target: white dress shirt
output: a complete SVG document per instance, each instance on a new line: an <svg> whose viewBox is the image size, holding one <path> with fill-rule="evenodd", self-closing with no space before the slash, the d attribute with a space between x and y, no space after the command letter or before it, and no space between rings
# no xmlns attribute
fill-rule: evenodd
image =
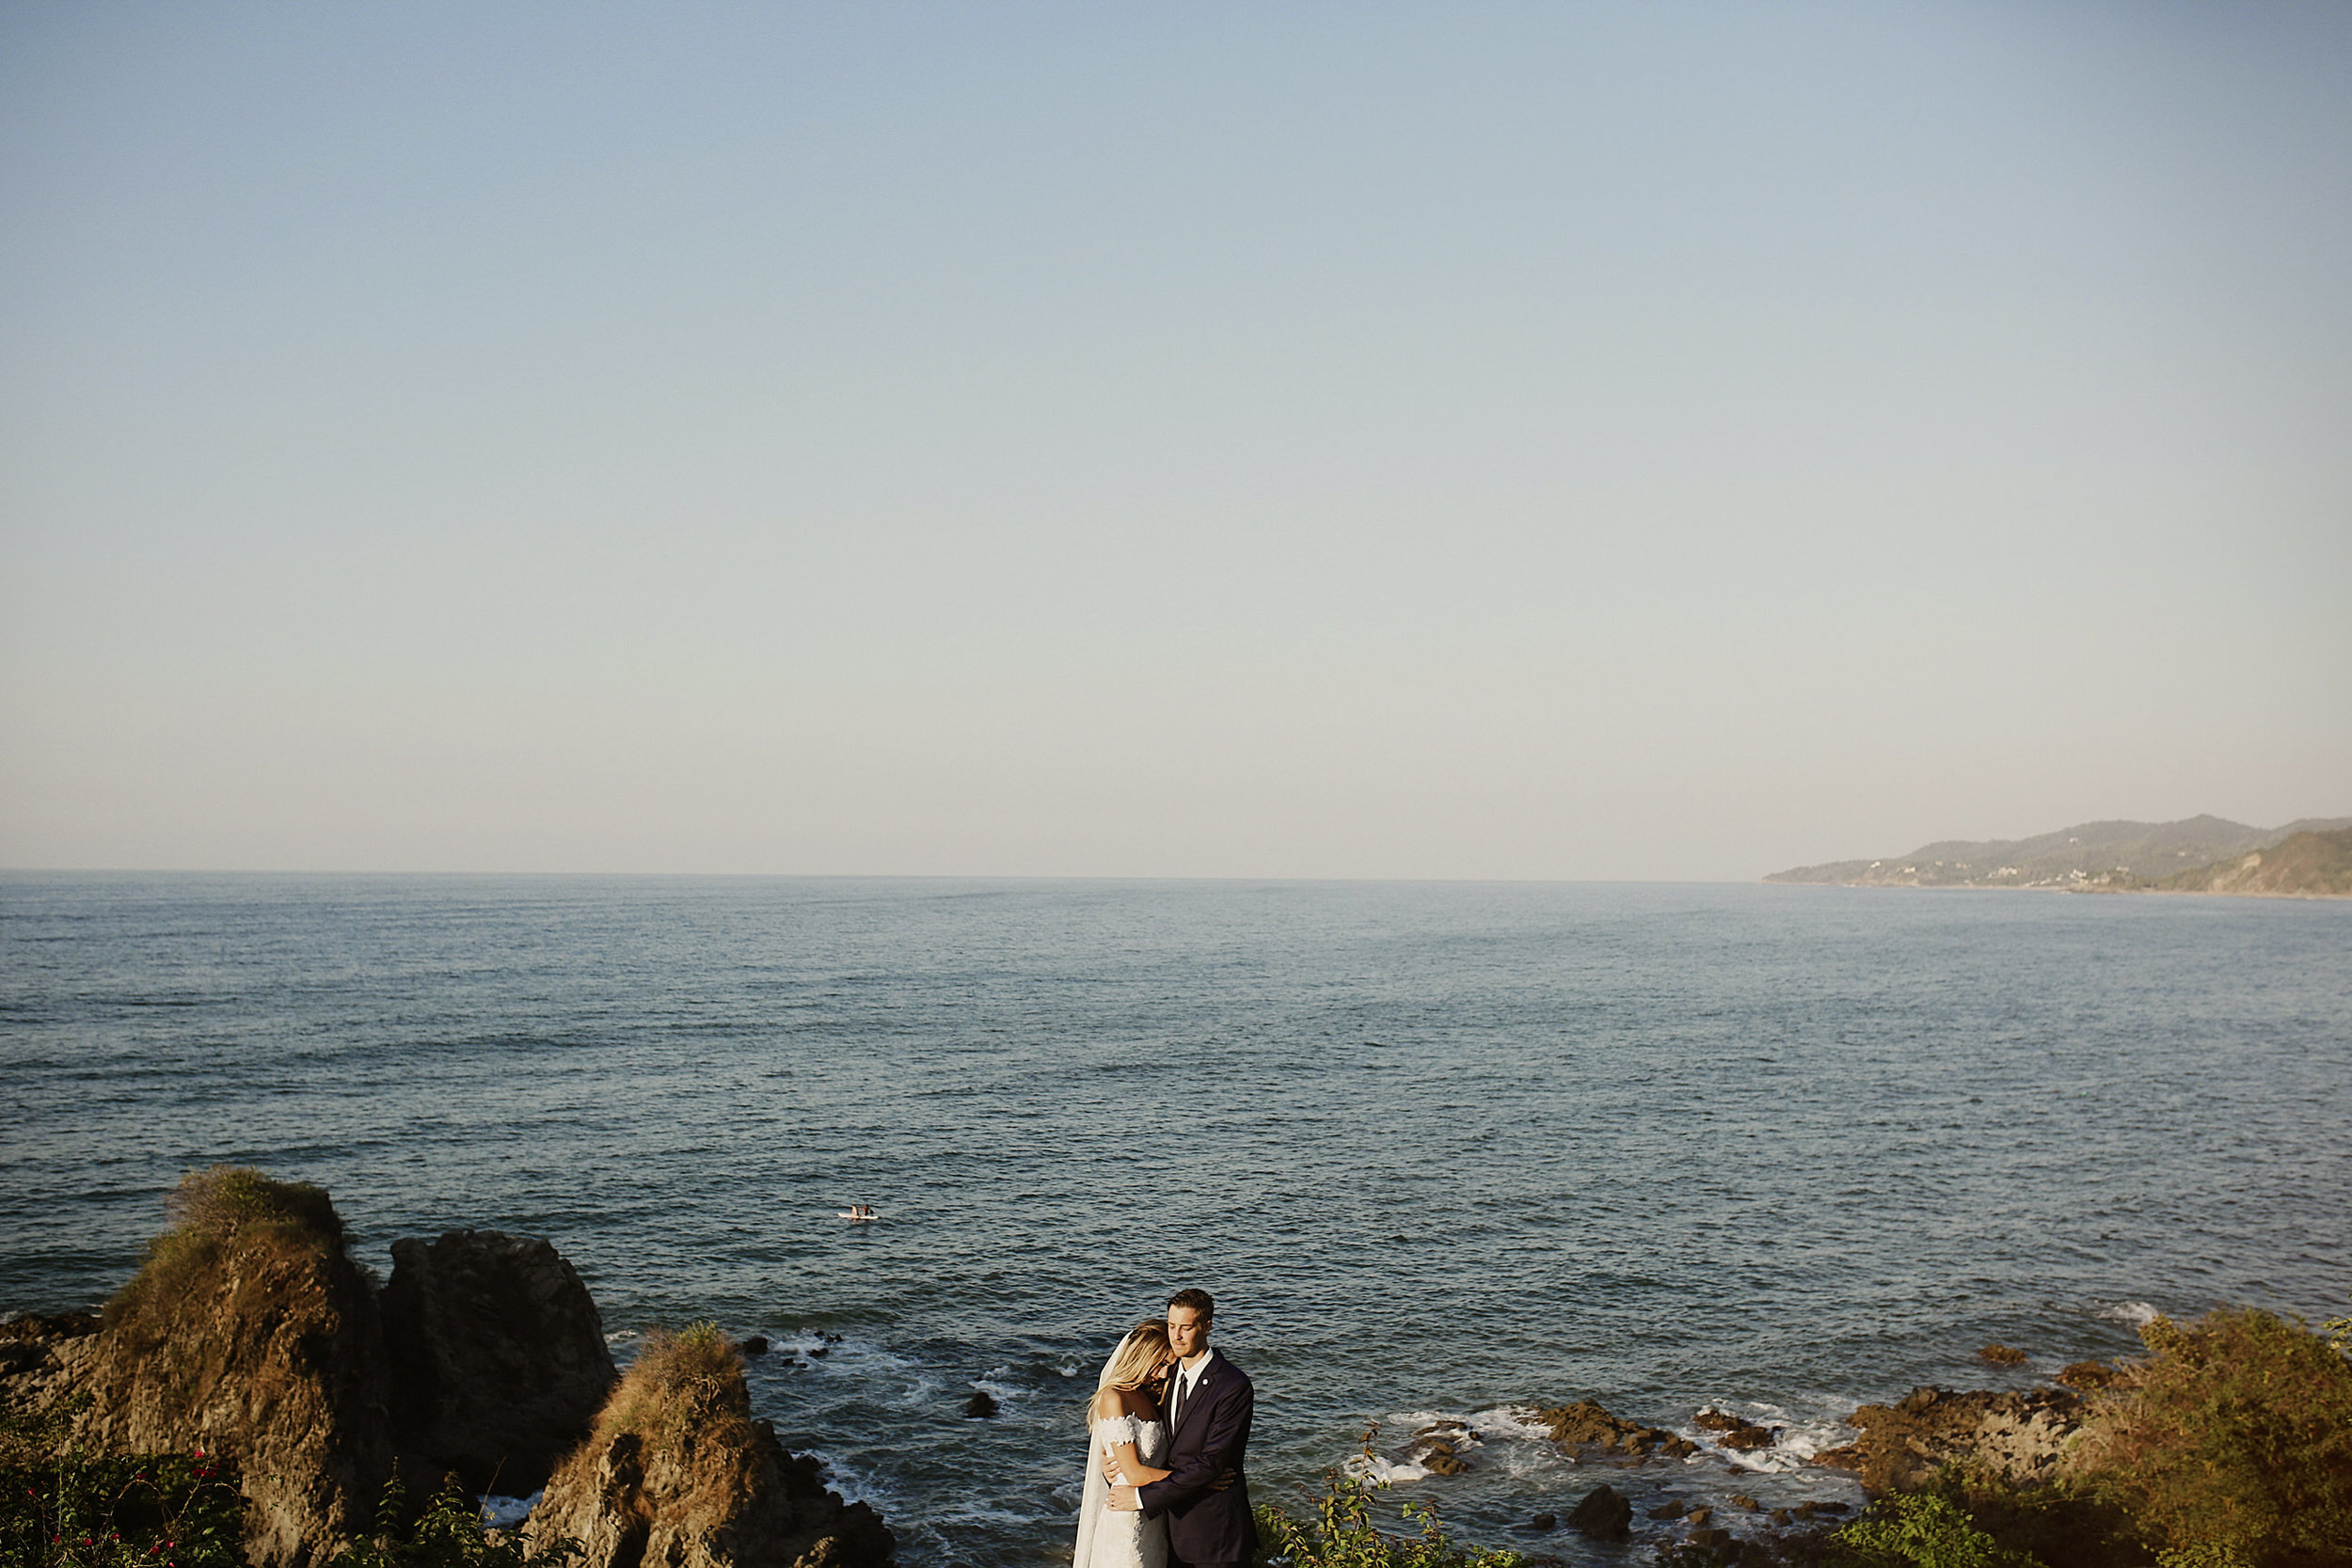
<svg viewBox="0 0 2352 1568"><path fill-rule="evenodd" d="M1209 1368L1213 1353L1204 1350L1195 1363L1180 1363L1177 1376L1180 1386L1178 1397L1171 1402L1172 1407L1169 1419L1171 1433L1175 1420L1184 1409L1187 1408L1197 1393L1200 1383Z"/></svg>

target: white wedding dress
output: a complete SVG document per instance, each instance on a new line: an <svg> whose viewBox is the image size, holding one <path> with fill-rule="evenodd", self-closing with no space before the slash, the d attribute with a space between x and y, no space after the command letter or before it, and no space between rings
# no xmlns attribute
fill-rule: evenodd
<svg viewBox="0 0 2352 1568"><path fill-rule="evenodd" d="M1114 1512L1107 1507L1109 1488L1104 1472L1104 1457L1118 1443L1134 1442L1140 1461L1155 1468L1163 1467L1168 1440L1165 1424L1124 1415L1092 1420L1085 1483L1072 1568L1167 1568L1168 1541L1165 1518L1148 1518L1139 1512Z"/></svg>

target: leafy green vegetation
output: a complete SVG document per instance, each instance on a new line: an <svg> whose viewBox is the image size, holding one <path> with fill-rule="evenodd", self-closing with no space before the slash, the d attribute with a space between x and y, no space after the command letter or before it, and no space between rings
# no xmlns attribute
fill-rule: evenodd
<svg viewBox="0 0 2352 1568"><path fill-rule="evenodd" d="M0 1561L33 1568L240 1568L244 1505L233 1469L201 1449L187 1453L103 1458L82 1451L68 1436L76 1406L71 1401L41 1416L0 1415Z"/></svg>
<svg viewBox="0 0 2352 1568"><path fill-rule="evenodd" d="M2234 1552L2254 1567L2352 1562L2352 1363L2328 1339L2298 1323L2255 1308L2221 1308L2188 1325L2159 1317L2141 1330L2150 1356L2127 1366L2125 1378L2096 1400L2069 1461L2073 1480L2090 1495L2110 1499L2135 1518L2151 1544L2176 1551Z"/></svg>
<svg viewBox="0 0 2352 1568"><path fill-rule="evenodd" d="M1828 1560L1841 1568L2040 1568L2038 1559L2002 1544L1977 1525L1970 1515L1945 1495L1924 1493L1893 1497L1872 1509L1866 1516L1834 1533Z"/></svg>
<svg viewBox="0 0 2352 1568"><path fill-rule="evenodd" d="M1889 1499L1830 1539L1828 1560L1870 1568L2058 1564L2064 1568L2352 1568L2352 1319L2331 1321L2325 1336L2266 1311L2220 1308L2187 1325L2159 1318L2141 1331L2148 1354L2120 1364L2113 1383L2094 1395L2058 1482L2024 1485L1994 1472L1950 1466L1918 1494Z"/></svg>
<svg viewBox="0 0 2352 1568"><path fill-rule="evenodd" d="M1300 1519L1270 1504L1259 1504L1254 1513L1260 1542L1259 1564L1285 1568L1518 1568L1523 1560L1517 1552L1457 1544L1446 1536L1435 1506L1425 1502L1403 1504L1398 1511L1399 1520L1411 1527L1412 1533L1387 1534L1374 1524L1376 1494L1385 1490L1385 1483L1369 1483L1337 1469L1327 1472L1327 1487L1310 1518Z"/></svg>
<svg viewBox="0 0 2352 1568"><path fill-rule="evenodd" d="M527 1554L517 1532L487 1530L483 1524L479 1505L452 1476L421 1513L410 1520L406 1493L396 1477L386 1487L379 1503L376 1533L350 1545L334 1559L329 1568L561 1568L582 1555L579 1544L569 1541L547 1542Z"/></svg>

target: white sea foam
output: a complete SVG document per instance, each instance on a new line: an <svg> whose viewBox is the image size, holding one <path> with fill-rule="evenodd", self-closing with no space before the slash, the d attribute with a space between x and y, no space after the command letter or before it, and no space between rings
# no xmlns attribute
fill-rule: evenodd
<svg viewBox="0 0 2352 1568"><path fill-rule="evenodd" d="M2151 1323L2160 1313L2156 1307L2147 1302L2120 1302L2103 1308L2100 1315L2110 1320L2126 1323L2136 1328Z"/></svg>
<svg viewBox="0 0 2352 1568"><path fill-rule="evenodd" d="M1739 1416L1755 1425L1777 1430L1778 1434L1769 1447L1746 1450L1731 1449L1721 1444L1722 1433L1701 1429L1692 1422L1677 1429L1680 1434L1699 1444L1704 1454L1712 1456L1737 1469L1756 1473L1780 1474L1804 1469L1818 1453L1850 1441L1850 1433L1843 1418L1830 1411L1852 1408L1855 1402L1824 1395L1808 1414L1799 1414L1785 1406L1766 1402L1714 1399L1703 1402L1703 1407Z"/></svg>
<svg viewBox="0 0 2352 1568"><path fill-rule="evenodd" d="M826 1487L840 1496L845 1505L863 1501L886 1514L890 1493L872 1480L826 1450L807 1446L797 1450L801 1454L816 1460L819 1465Z"/></svg>
<svg viewBox="0 0 2352 1568"><path fill-rule="evenodd" d="M1528 1406L1508 1404L1463 1415L1429 1410L1391 1412L1381 1418L1381 1434L1393 1438L1386 1453L1358 1454L1344 1465L1345 1472L1366 1481L1395 1484L1422 1480L1434 1473L1420 1461L1427 1455L1422 1445L1427 1436L1443 1436L1458 1456L1480 1452L1477 1467L1518 1477L1552 1465L1571 1462L1549 1445L1549 1430L1533 1423Z"/></svg>
<svg viewBox="0 0 2352 1568"><path fill-rule="evenodd" d="M1407 1462L1393 1462L1377 1456L1359 1453L1347 1461L1343 1468L1347 1474L1375 1483L1403 1483L1424 1479L1431 1473L1424 1466Z"/></svg>

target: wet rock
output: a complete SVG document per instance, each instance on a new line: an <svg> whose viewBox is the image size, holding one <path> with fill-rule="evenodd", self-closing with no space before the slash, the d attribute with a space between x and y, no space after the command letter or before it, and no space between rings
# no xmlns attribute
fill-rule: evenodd
<svg viewBox="0 0 2352 1568"><path fill-rule="evenodd" d="M739 1347L746 1357L757 1357L766 1355L771 1348L771 1341L767 1337L760 1335L752 1335L739 1341Z"/></svg>
<svg viewBox="0 0 2352 1568"><path fill-rule="evenodd" d="M1719 1440L1724 1447L1741 1451L1749 1451L1769 1447L1777 1440L1780 1429L1769 1429L1755 1425L1742 1425L1724 1433Z"/></svg>
<svg viewBox="0 0 2352 1568"><path fill-rule="evenodd" d="M2007 1367L2021 1365L2026 1360L2026 1353L2020 1349L1996 1342L1983 1347L1978 1352L1979 1357L1989 1365Z"/></svg>
<svg viewBox="0 0 2352 1568"><path fill-rule="evenodd" d="M1809 1459L1808 1463L1818 1466L1853 1471L1860 1471L1864 1463L1863 1451L1859 1444L1849 1444L1820 1450Z"/></svg>
<svg viewBox="0 0 2352 1568"><path fill-rule="evenodd" d="M1956 1392L1918 1387L1892 1405L1862 1405L1848 1420L1864 1433L1851 1448L1864 1486L1874 1494L1915 1489L1943 1465L1974 1465L2026 1483L2054 1480L2060 1452L2080 1423L2079 1399L2070 1391L2051 1388L1998 1392Z"/></svg>
<svg viewBox="0 0 2352 1568"><path fill-rule="evenodd" d="M1729 1499L1731 1506L1743 1511L1752 1513L1760 1511L1760 1504L1752 1497L1742 1494L1735 1494Z"/></svg>
<svg viewBox="0 0 2352 1568"><path fill-rule="evenodd" d="M1555 1528L1558 1521L1554 1513L1547 1512L1538 1513L1533 1516L1527 1527L1530 1530L1536 1532L1549 1532Z"/></svg>
<svg viewBox="0 0 2352 1568"><path fill-rule="evenodd" d="M431 1242L410 1237L392 1243L394 1269L382 1299L392 1435L400 1449L459 1474L470 1490L525 1497L543 1486L558 1459L582 1441L617 1376L596 1306L575 1270L546 1239L454 1229Z"/></svg>
<svg viewBox="0 0 2352 1568"><path fill-rule="evenodd" d="M964 1408L966 1418L994 1418L999 1412L999 1402L985 1389L976 1389Z"/></svg>
<svg viewBox="0 0 2352 1568"><path fill-rule="evenodd" d="M98 1315L79 1310L52 1314L24 1313L0 1323L0 1341L55 1341L84 1337L97 1333L101 1325Z"/></svg>
<svg viewBox="0 0 2352 1568"><path fill-rule="evenodd" d="M1632 1511L1630 1502L1608 1484L1602 1484L1585 1497L1569 1514L1566 1522L1571 1528L1594 1539L1623 1539L1629 1535Z"/></svg>
<svg viewBox="0 0 2352 1568"><path fill-rule="evenodd" d="M1686 1516L1686 1522L1692 1526L1704 1526L1711 1519L1713 1512L1712 1508L1703 1506L1690 1511Z"/></svg>
<svg viewBox="0 0 2352 1568"><path fill-rule="evenodd" d="M1720 1553L1728 1550L1733 1539L1729 1530L1723 1528L1707 1528L1692 1529L1686 1538L1687 1544L1699 1549Z"/></svg>
<svg viewBox="0 0 2352 1568"><path fill-rule="evenodd" d="M1775 1526L1785 1527L1791 1523L1792 1514L1790 1510L1785 1507L1772 1509L1768 1516Z"/></svg>
<svg viewBox="0 0 2352 1568"><path fill-rule="evenodd" d="M1693 1418L1693 1424L1705 1431L1732 1431L1750 1424L1741 1418L1710 1408L1698 1410Z"/></svg>
<svg viewBox="0 0 2352 1568"><path fill-rule="evenodd" d="M2086 1360L2069 1364L2055 1376L2057 1382L2072 1389L2087 1392L2108 1387L2117 1382L2122 1375L2122 1370L2111 1364L2095 1360Z"/></svg>
<svg viewBox="0 0 2352 1568"><path fill-rule="evenodd" d="M830 1344L820 1344L807 1349L805 1354L814 1357L821 1357L827 1355L831 1347Z"/></svg>
<svg viewBox="0 0 2352 1568"><path fill-rule="evenodd" d="M1534 1412L1534 1420L1549 1429L1554 1442L1566 1449L1585 1448L1603 1449L1635 1457L1681 1441L1669 1433L1645 1424L1618 1418L1595 1402L1583 1401Z"/></svg>
<svg viewBox="0 0 2352 1568"><path fill-rule="evenodd" d="M1470 1468L1466 1462L1450 1454L1434 1453L1421 1460L1422 1466L1436 1475L1451 1477L1464 1473Z"/></svg>
<svg viewBox="0 0 2352 1568"><path fill-rule="evenodd" d="M1682 1518L1688 1511L1688 1506L1682 1499L1671 1499L1665 1503L1647 1512L1646 1516L1653 1520L1673 1520Z"/></svg>

